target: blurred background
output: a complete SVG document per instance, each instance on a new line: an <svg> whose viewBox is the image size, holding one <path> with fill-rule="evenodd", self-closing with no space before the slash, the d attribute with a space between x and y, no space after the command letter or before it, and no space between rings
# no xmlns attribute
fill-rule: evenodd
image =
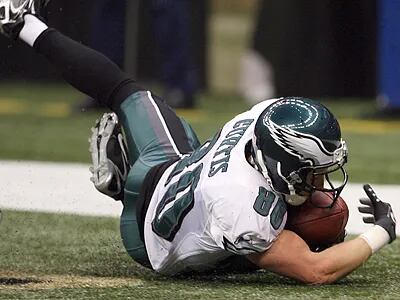
<svg viewBox="0 0 400 300"><path fill-rule="evenodd" d="M91 0L53 0L48 10L48 23L65 34L102 52L144 85L153 89L191 123L203 141L209 137L231 117L264 99L283 96L300 96L311 97L323 102L339 117L344 137L349 145L350 155L348 168L352 182L400 183L400 160L399 156L400 136L400 73L400 3L394 0L315 0L311 1L271 0ZM104 109L96 106L95 102L66 85L46 61L21 42L11 42L0 36L0 159L79 162L89 163L87 139L89 129Z"/></svg>

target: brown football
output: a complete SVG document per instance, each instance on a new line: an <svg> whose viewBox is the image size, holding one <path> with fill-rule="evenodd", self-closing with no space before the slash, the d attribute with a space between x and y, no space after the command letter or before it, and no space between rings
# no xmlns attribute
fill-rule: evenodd
<svg viewBox="0 0 400 300"><path fill-rule="evenodd" d="M288 209L288 219L286 225L286 229L293 231L299 235L310 247L333 244L344 234L344 230L348 220L349 213L348 208L344 200L340 196L331 208L321 208L314 205L327 206L332 202L332 197L330 193L315 191L312 195L305 203L300 206L290 206Z"/></svg>

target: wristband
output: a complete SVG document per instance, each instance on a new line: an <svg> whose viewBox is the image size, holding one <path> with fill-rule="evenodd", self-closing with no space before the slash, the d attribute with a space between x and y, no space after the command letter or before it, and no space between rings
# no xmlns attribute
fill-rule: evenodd
<svg viewBox="0 0 400 300"><path fill-rule="evenodd" d="M373 254L383 247L389 243L390 239L390 237L388 233L385 229L378 225L376 225L368 231L360 235L359 237L365 240L372 250L372 254Z"/></svg>

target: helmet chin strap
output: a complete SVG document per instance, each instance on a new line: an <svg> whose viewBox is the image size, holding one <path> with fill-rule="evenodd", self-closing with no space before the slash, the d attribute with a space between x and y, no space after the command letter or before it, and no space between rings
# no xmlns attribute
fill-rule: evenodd
<svg viewBox="0 0 400 300"><path fill-rule="evenodd" d="M289 190L290 194L289 195L285 194L283 194L287 203L294 206L298 206L302 204L306 201L307 197L305 196L301 196L297 194L296 193L293 185L288 182L287 182L285 178L279 174L287 183ZM256 149L256 152L257 166L260 170L262 174L266 179L270 185L272 189L274 189L271 181L269 177L267 168L264 162L261 150ZM280 163L278 163L278 173L280 173Z"/></svg>
<svg viewBox="0 0 400 300"><path fill-rule="evenodd" d="M288 187L289 191L289 195L285 194L284 194L286 202L291 205L294 206L298 206L304 203L307 199L307 197L296 194L296 192L293 184L290 183L282 173L281 170L281 164L279 161L277 164L277 170L278 174L286 183Z"/></svg>
<svg viewBox="0 0 400 300"><path fill-rule="evenodd" d="M307 197L296 194L294 190L292 185L289 185L290 193L290 195L286 195L285 193L285 199L287 203L293 206L298 206L304 203L307 199Z"/></svg>

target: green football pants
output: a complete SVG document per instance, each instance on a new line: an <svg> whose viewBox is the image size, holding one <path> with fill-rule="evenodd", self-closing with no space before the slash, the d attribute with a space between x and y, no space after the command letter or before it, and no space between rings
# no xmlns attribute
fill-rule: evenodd
<svg viewBox="0 0 400 300"><path fill-rule="evenodd" d="M116 112L122 125L125 135L127 143L129 160L131 167L125 186L123 205L123 209L120 221L120 228L122 240L125 247L130 256L136 261L144 265L149 266L148 258L145 246L140 237L136 214L136 205L143 181L148 171L153 167L159 164L181 156L186 153L189 153L201 145L194 131L186 121L178 117L172 109L162 100L158 98L148 91L139 91L128 97L120 106Z"/></svg>

